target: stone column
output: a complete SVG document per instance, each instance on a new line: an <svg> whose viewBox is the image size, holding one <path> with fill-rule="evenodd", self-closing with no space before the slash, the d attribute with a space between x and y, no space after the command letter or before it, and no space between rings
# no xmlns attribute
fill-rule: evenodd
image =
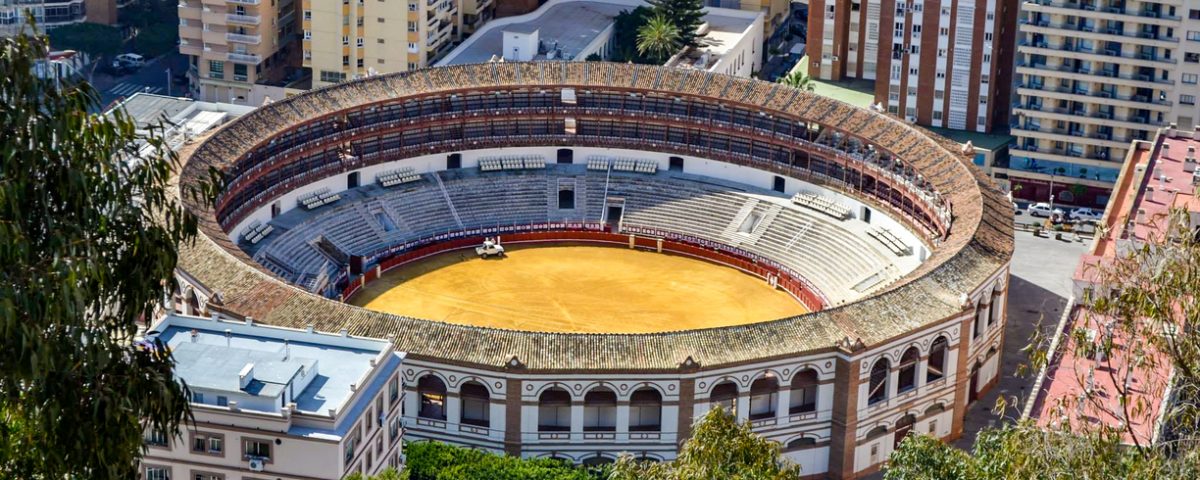
<svg viewBox="0 0 1200 480"><path fill-rule="evenodd" d="M854 473L854 460L858 417L860 360L850 360L840 354L836 359L833 401L831 412L831 441L829 453L829 478L845 478L852 477Z"/></svg>
<svg viewBox="0 0 1200 480"><path fill-rule="evenodd" d="M521 456L522 405L521 393L523 386L522 379L509 378L506 385L504 431L504 447L507 454L514 456Z"/></svg>

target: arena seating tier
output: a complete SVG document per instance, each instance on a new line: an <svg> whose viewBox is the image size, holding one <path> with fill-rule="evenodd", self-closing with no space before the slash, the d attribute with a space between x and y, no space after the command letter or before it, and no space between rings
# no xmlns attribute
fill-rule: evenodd
<svg viewBox="0 0 1200 480"><path fill-rule="evenodd" d="M346 192L338 205L318 212L296 209L251 230L273 229L277 234L265 240L257 234L243 237L243 245L262 265L291 282L319 288L321 280L336 274L345 265L337 265L340 255L368 256L404 242L466 228L571 220L600 221L607 201L623 202L622 228L640 227L665 231L729 245L771 259L795 271L819 289L833 305L856 299L868 290L888 284L917 266L914 257L900 258L897 245L907 247L889 231L850 218L848 211L843 220L821 208L800 208L793 199L774 192L671 172L644 173L597 171L591 161L586 165L552 166L548 168L492 171L458 170L428 174L438 182L398 183L387 189L372 183ZM573 185L577 191L575 209L557 210L559 185ZM813 195L806 204L826 205L825 199ZM412 172L391 171L387 174L401 177Z"/></svg>

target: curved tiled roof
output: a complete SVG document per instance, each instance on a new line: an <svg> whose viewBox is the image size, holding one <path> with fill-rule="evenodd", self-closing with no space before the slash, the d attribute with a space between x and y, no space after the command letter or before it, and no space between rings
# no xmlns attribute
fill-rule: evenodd
<svg viewBox="0 0 1200 480"><path fill-rule="evenodd" d="M202 177L208 167L225 168L262 141L303 121L366 103L440 91L519 86L538 87L617 87L702 96L717 102L745 104L770 113L797 117L848 132L891 151L922 175L952 205L953 227L919 268L878 294L856 302L792 318L728 327L650 334L579 334L514 331L457 325L366 310L313 295L273 277L235 245L218 224L212 209L184 198L185 206L200 218L202 234L196 241L181 247L180 267L220 294L220 305L209 307L276 325L332 331L347 329L351 334L380 337L394 335L397 348L416 358L430 358L494 369L505 368L515 356L525 369L537 370L629 370L652 371L677 369L689 357L706 368L834 348L842 338L859 338L867 345L876 344L962 312L962 295L974 290L1009 262L1014 244L1010 201L960 151L960 145L884 115L781 85L711 73L654 66L592 62L542 62L462 65L371 77L316 90L268 105L244 116L181 153L187 161L180 181L187 183Z"/></svg>

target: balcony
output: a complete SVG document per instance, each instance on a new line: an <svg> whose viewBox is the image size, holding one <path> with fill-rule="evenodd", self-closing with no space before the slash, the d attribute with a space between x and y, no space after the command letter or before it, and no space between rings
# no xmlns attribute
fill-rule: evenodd
<svg viewBox="0 0 1200 480"><path fill-rule="evenodd" d="M239 53L231 52L227 54L227 58L230 62L249 64L257 64L261 62L261 57L255 54Z"/></svg>
<svg viewBox="0 0 1200 480"><path fill-rule="evenodd" d="M1041 12L1058 15L1074 16L1158 25L1167 25L1179 21L1180 17L1147 10L1139 11L1120 6L1108 6L1097 9L1095 5L1083 4L1076 2L1039 0L1025 2L1021 8L1031 12Z"/></svg>
<svg viewBox="0 0 1200 480"><path fill-rule="evenodd" d="M227 3L246 5L256 6L260 4L260 0L226 0L229 2Z"/></svg>
<svg viewBox="0 0 1200 480"><path fill-rule="evenodd" d="M251 35L232 33L227 33L226 38L228 41L233 42L256 45L261 43L261 35Z"/></svg>
<svg viewBox="0 0 1200 480"><path fill-rule="evenodd" d="M231 24L259 25L261 17L257 15L226 14L226 21Z"/></svg>

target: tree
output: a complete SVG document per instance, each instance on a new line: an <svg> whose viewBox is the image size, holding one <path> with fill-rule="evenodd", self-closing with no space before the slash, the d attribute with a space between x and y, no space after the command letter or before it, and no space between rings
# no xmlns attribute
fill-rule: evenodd
<svg viewBox="0 0 1200 480"><path fill-rule="evenodd" d="M815 85L812 81L811 77L800 70L796 69L784 76L779 78L778 83L784 84L804 91L811 92L815 91Z"/></svg>
<svg viewBox="0 0 1200 480"><path fill-rule="evenodd" d="M389 467L378 474L373 476L365 476L358 472L356 472L344 478L344 480L409 480L408 470L401 472L393 468Z"/></svg>
<svg viewBox="0 0 1200 480"><path fill-rule="evenodd" d="M647 0L653 8L655 15L664 17L674 24L678 32L680 47L700 47L703 43L702 37L697 35L697 31L703 23L704 14L703 10L704 6L702 0Z"/></svg>
<svg viewBox="0 0 1200 480"><path fill-rule="evenodd" d="M0 39L0 69L6 76L0 87L0 126L0 266L0 422L0 478L136 478L146 429L175 433L188 414L188 389L173 379L171 357L165 347L140 349L130 345L139 321L150 318L161 299L172 289L179 244L194 237L197 221L183 210L168 184L177 159L160 137L137 134L133 120L119 111L106 116L88 112L99 103L95 91L85 83L56 86L31 75L32 64L46 54L47 38L35 34ZM210 185L194 193L211 202L213 190Z"/></svg>
<svg viewBox="0 0 1200 480"><path fill-rule="evenodd" d="M733 415L719 406L706 414L696 426L692 436L683 446L677 460L662 463L640 462L629 456L622 457L614 466L610 480L702 480L717 479L740 480L787 480L800 478L800 467L781 457L779 445L753 433L748 422L739 424Z"/></svg>
<svg viewBox="0 0 1200 480"><path fill-rule="evenodd" d="M609 55L612 61L621 62L631 62L641 64L653 64L654 62L640 55L637 48L639 30L644 26L653 15L653 11L646 7L640 6L630 11L621 11L614 20L613 47Z"/></svg>
<svg viewBox="0 0 1200 480"><path fill-rule="evenodd" d="M648 57L656 63L661 64L671 57L678 49L680 45L680 34L678 28L666 17L660 14L649 19L649 21L638 30L637 52Z"/></svg>
<svg viewBox="0 0 1200 480"><path fill-rule="evenodd" d="M1105 388L1088 388L1084 375L1071 379L1072 372L1059 368L1056 375L1079 383L1080 397L1066 396L1051 403L1055 423L1038 426L1028 419L999 429L986 429L979 434L971 457L954 453L952 448L932 439L908 437L890 458L886 479L934 478L967 479L1046 478L1117 478L1200 479L1200 333L1193 326L1200 322L1200 303L1196 296L1196 286L1200 284L1200 232L1193 227L1188 213L1177 209L1162 217L1146 219L1162 227L1164 233L1151 235L1087 271L1093 283L1084 290L1081 325L1096 325L1106 333L1096 336L1080 325L1068 332L1057 348L1073 350L1078 357L1100 358L1094 374L1110 376ZM1137 434L1134 424L1154 424L1158 414L1153 406L1164 399L1138 394L1142 392L1167 392L1172 392L1161 418L1162 436L1152 443ZM1031 353L1030 367L1041 370L1056 353L1048 350L1048 339L1036 335L1028 349ZM1098 415L1136 420L1110 423L1094 422ZM1142 373L1147 370L1172 371L1170 378ZM1137 375L1136 387L1123 380Z"/></svg>
<svg viewBox="0 0 1200 480"><path fill-rule="evenodd" d="M569 462L559 459L525 459L433 442L421 441L405 445L407 462L405 472L406 480L599 480L602 476L582 467L577 467Z"/></svg>
<svg viewBox="0 0 1200 480"><path fill-rule="evenodd" d="M89 23L79 23L61 26L48 32L51 47L61 50L75 50L88 53L89 55L96 56L110 57L119 53L122 47L123 39L120 29L111 26Z"/></svg>

